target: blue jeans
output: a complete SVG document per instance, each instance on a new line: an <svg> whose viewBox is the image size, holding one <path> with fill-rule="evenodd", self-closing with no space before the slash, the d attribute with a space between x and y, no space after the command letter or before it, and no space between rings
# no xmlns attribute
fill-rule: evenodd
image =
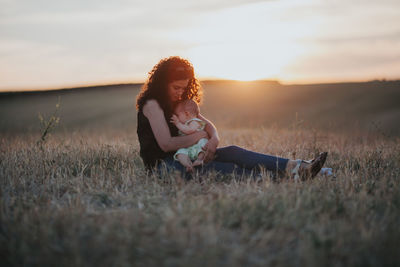
<svg viewBox="0 0 400 267"><path fill-rule="evenodd" d="M270 172L274 177L278 174L284 172L288 161L288 159L259 153L247 150L237 146L228 146L226 147L218 148L216 152L216 156L214 160L202 166L195 167L195 170L203 173L212 170L224 175L229 174L247 175L251 174L258 175L264 169ZM182 172L188 180L190 178L190 174L186 173L185 167L177 161L170 156L163 159L168 170L178 170Z"/></svg>

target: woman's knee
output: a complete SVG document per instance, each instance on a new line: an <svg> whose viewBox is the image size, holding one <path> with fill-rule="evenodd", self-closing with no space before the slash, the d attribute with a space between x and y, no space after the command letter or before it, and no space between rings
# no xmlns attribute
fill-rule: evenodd
<svg viewBox="0 0 400 267"><path fill-rule="evenodd" d="M229 145L231 146L224 147L224 151L228 153L234 153L242 150L243 149L238 146L234 145Z"/></svg>
<svg viewBox="0 0 400 267"><path fill-rule="evenodd" d="M217 151L217 155L216 153L217 159L219 159L222 161L230 161L237 158L239 156L240 156L243 149L235 145L230 145L232 146L228 146L220 148Z"/></svg>

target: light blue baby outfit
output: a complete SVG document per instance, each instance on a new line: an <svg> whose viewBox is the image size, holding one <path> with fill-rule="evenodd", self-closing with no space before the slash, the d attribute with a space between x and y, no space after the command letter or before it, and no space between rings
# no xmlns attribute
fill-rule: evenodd
<svg viewBox="0 0 400 267"><path fill-rule="evenodd" d="M178 154L184 154L188 155L191 161L192 161L196 160L200 152L204 152L202 148L203 148L208 141L208 139L204 138L202 138L195 144L189 147L185 148L180 148L174 155L174 159L177 160L177 158L176 158ZM192 118L185 122L185 125L188 125L190 122L195 121L199 122L199 127L196 131L200 131L204 129L207 123L197 118ZM185 134L179 131L180 136L181 135L185 135Z"/></svg>

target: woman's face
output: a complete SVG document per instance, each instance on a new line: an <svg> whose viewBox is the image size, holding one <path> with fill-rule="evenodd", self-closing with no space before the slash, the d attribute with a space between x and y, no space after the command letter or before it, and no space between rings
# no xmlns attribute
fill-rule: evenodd
<svg viewBox="0 0 400 267"><path fill-rule="evenodd" d="M180 100L188 85L189 81L189 79L185 79L183 80L177 80L172 82L168 84L167 89L167 94L168 96L170 101L174 103Z"/></svg>

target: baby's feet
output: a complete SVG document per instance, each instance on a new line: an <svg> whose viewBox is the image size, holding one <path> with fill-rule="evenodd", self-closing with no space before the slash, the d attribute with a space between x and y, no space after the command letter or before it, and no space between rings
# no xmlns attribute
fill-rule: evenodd
<svg viewBox="0 0 400 267"><path fill-rule="evenodd" d="M202 160L196 159L192 164L193 167L203 165L204 161Z"/></svg>
<svg viewBox="0 0 400 267"><path fill-rule="evenodd" d="M186 166L186 172L190 173L193 172L193 167L194 165L190 166Z"/></svg>

